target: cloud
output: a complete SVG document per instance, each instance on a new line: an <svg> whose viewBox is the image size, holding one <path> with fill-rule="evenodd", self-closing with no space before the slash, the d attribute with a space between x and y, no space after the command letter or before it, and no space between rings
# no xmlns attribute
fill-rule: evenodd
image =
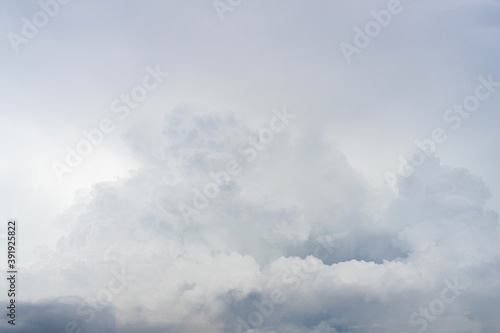
<svg viewBox="0 0 500 333"><path fill-rule="evenodd" d="M498 271L498 173L496 112L499 97L493 95L456 130L448 129L449 138L412 175L400 180L400 193L394 196L378 183L398 155L405 155L436 126L443 126L443 111L475 90L479 75L497 78L498 38L497 1L447 1L436 3L402 1L404 10L347 66L338 43L353 39L354 29L372 19L371 11L387 8L387 0L363 4L288 1L276 2L243 2L221 23L210 2L155 3L123 5L117 2L70 2L16 56L6 38L1 47L10 66L4 66L6 97L2 99L1 180L10 191L3 191L4 220L16 215L20 222L21 294L19 327L30 332L41 328L61 332L70 318L79 323L107 309L117 332L233 332L246 329L256 332L446 332L450 331L497 332L500 323L497 318L499 284L494 273ZM170 73L166 81L126 118L62 185L54 177L49 162L62 159L65 145L74 146L83 138L82 131L97 127L101 118L109 116L111 102L141 82L146 65L157 64ZM41 8L37 2L7 5L0 15L8 31L20 31L23 19ZM271 124L284 109L294 115L281 131ZM468 286L449 304L450 291L442 293L453 282ZM239 167L226 185L218 184L214 177L224 177L231 163ZM105 329L97 319L87 330ZM65 208L55 219L53 213Z"/></svg>
<svg viewBox="0 0 500 333"><path fill-rule="evenodd" d="M113 307L109 306L103 307L101 311L97 312L92 321L87 321L77 314L77 307L85 300L77 297L58 297L58 298L36 302L19 302L17 305L15 327L3 321L0 324L0 328L7 330L14 330L20 332L30 332L37 333L79 331L83 333L88 333L92 332L101 333L107 333L116 332L116 326ZM5 308L6 303L2 303L2 308Z"/></svg>
<svg viewBox="0 0 500 333"><path fill-rule="evenodd" d="M335 147L325 143L320 134L310 136L287 129L259 153L258 163L245 162L236 149L240 141L258 130L245 126L233 116L220 112L196 111L186 105L166 113L163 131L138 137L139 129L131 129L125 139L143 165L128 178L95 184L90 191L81 191L75 202L59 219L66 232L54 249L41 251L41 260L25 271L26 286L42 277L47 288L26 290L31 298L40 300L63 295L89 299L103 297L117 271L134 277L120 293L110 294L119 327L169 327L173 332L200 329L210 332L231 331L241 325L240 317L256 332L372 332L389 328L410 329L409 316L438 295L447 280L467 281L471 286L432 327L436 332L454 316L471 327L492 325L493 317L477 319L480 312L467 306L477 297L486 297L485 290L498 290L498 283L478 272L491 270L498 265L497 213L485 206L490 194L483 181L466 170L442 166L436 158L431 158L411 176L402 180L400 196L376 217L371 212L377 200L359 174L352 169ZM191 200L190 192L210 179L206 170L219 170L231 157L240 160L243 170L207 207L187 222L178 213L177 206L183 200ZM177 168L175 181L161 184L161 178L173 176L162 155ZM330 255L327 250L314 252L320 242L330 242ZM273 297L282 301L273 303Z"/></svg>

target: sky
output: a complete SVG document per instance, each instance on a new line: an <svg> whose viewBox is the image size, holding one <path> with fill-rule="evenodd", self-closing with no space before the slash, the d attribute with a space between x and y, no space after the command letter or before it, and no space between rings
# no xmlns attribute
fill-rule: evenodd
<svg viewBox="0 0 500 333"><path fill-rule="evenodd" d="M274 1L217 0L153 1L4 0L0 5L0 88L0 221L0 303L4 309L15 299L15 326L4 313L0 326L1 332L36 332L309 333L492 333L500 330L496 309L500 308L500 231L498 225L500 199L498 110L500 106L500 0L391 0L363 2L278 0ZM16 297L8 297L7 221L16 219Z"/></svg>

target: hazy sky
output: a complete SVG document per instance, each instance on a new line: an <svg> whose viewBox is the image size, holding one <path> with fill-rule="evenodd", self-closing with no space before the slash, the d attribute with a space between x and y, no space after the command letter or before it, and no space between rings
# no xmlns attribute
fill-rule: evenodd
<svg viewBox="0 0 500 333"><path fill-rule="evenodd" d="M433 332L498 333L500 246L497 212L500 208L499 146L500 68L500 1L474 0L392 0L361 2L337 1L251 1L239 0L131 1L5 0L0 9L1 34L0 165L0 219L18 218L19 285L17 327L1 319L1 330L24 332L133 332L372 333ZM6 260L0 260L0 302L6 304ZM417 152L417 143L434 151ZM5 234L0 241L5 249Z"/></svg>

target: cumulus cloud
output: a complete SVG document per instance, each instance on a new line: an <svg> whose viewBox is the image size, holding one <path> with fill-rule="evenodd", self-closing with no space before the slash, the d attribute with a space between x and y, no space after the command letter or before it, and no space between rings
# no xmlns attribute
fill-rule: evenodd
<svg viewBox="0 0 500 333"><path fill-rule="evenodd" d="M498 3L494 1L445 1L437 3L401 1L403 9L347 63L338 43L354 43L355 34L389 6L388 0L361 4L295 1L243 2L224 13L223 22L211 2L192 1L124 4L116 2L72 2L59 8L58 14L14 54L7 38L0 45L9 66L4 66L8 94L1 101L0 179L6 190L0 193L3 220L14 216L20 220L18 323L19 332L64 332L78 327L84 332L232 332L277 333L498 332L499 258L498 197L499 190L496 113L498 99L496 90L454 130L442 119L445 110L475 90L478 76L497 78ZM448 137L410 176L398 178L398 193L390 193L382 176L438 125ZM116 126L60 183L49 164L64 160L66 146L74 147L106 117ZM160 86L131 108L127 119L119 119L110 104L141 88L146 66L158 66L169 73ZM43 6L38 2L12 3L0 13L7 30L22 33L23 16L29 19ZM7 280L1 277L0 289L6 290ZM0 330L13 328L0 321Z"/></svg>
<svg viewBox="0 0 500 333"><path fill-rule="evenodd" d="M409 324L409 317L438 296L448 281L469 285L434 323L429 323L429 332L457 326L475 329L493 327L494 317L483 317L481 309L470 307L479 299L498 292L498 283L485 273L498 267L498 214L486 206L490 193L483 181L466 170L442 166L437 158L430 159L411 176L400 181L400 194L387 209L372 215L377 200L360 174L352 169L336 147L325 143L321 135L293 134L292 126L279 134L258 153L258 163L248 162L238 151L238 145L249 136L258 137L259 128L248 128L232 115L221 112L200 111L183 105L165 114L163 131L138 137L141 129L133 128L125 136L133 153L142 161L142 166L127 178L95 184L90 191L80 191L74 203L59 219L66 232L54 249L40 249L40 261L27 269L24 278L28 286L42 277L47 288L26 290L33 299L41 301L60 296L107 301L105 294L117 273L127 277L126 286L118 293L110 292L117 325L122 328L144 326L144 331L169 328L174 332L202 330L209 332L235 331L249 329L253 332L379 332L416 329ZM238 160L242 169L203 209L186 221L178 209L180 202L191 203L193 190L212 180L206 170L221 171L229 159ZM65 311L78 318L69 305Z"/></svg>

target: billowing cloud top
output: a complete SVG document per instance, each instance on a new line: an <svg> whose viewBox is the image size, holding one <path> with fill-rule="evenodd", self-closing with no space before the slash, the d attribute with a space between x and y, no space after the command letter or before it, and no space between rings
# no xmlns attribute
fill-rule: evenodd
<svg viewBox="0 0 500 333"><path fill-rule="evenodd" d="M2 155L8 163L0 164L2 181L13 190L0 198L5 204L4 220L19 214L19 265L16 327L2 319L0 330L26 332L387 333L433 332L492 333L500 329L496 310L500 307L498 201L500 182L497 171L495 111L500 74L495 66L498 40L497 1L446 1L433 3L390 0L358 5L294 1L267 3L223 0L156 4L47 1L5 5L7 33L2 48L12 66L3 65L11 80L3 85L14 92L1 102ZM9 274L2 275L0 302L4 309L10 304L5 292L10 287Z"/></svg>

